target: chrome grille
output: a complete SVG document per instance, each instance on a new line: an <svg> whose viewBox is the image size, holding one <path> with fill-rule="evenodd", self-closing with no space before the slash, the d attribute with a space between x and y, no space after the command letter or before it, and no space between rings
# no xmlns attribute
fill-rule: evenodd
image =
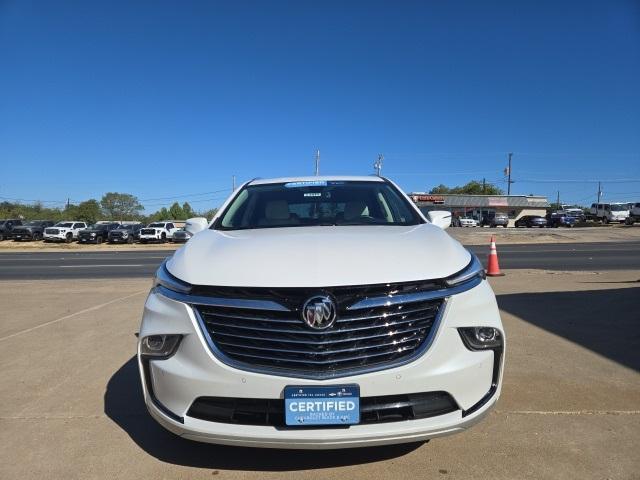
<svg viewBox="0 0 640 480"><path fill-rule="evenodd" d="M299 377L327 378L355 373L359 371L388 368L413 360L426 349L444 300L440 298L416 302L352 309L362 298L354 288L366 287L344 287L335 289L323 289L322 293L329 294L336 300L338 317L335 324L326 330L314 330L303 322L300 313L304 301L319 290L296 289L270 290L252 294L288 307L281 310L238 308L226 306L194 305L214 352L235 367Z"/></svg>
<svg viewBox="0 0 640 480"><path fill-rule="evenodd" d="M46 230L45 228L45 233L48 234L60 234L59 229L47 228Z"/></svg>
<svg viewBox="0 0 640 480"><path fill-rule="evenodd" d="M144 235L155 235L156 233L155 229L141 229L141 231L140 233Z"/></svg>

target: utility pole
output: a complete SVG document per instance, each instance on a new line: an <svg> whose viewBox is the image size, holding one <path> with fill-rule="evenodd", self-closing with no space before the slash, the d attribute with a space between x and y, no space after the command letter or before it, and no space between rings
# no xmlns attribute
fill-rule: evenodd
<svg viewBox="0 0 640 480"><path fill-rule="evenodd" d="M68 210L70 206L70 198L68 197L66 205L66 210Z"/></svg>
<svg viewBox="0 0 640 480"><path fill-rule="evenodd" d="M510 195L510 190L512 181L511 178L511 174L512 166L511 168L512 162L512 157L513 153L510 152L508 155L508 167L507 171L508 181L507 179L508 185L508 195Z"/></svg>
<svg viewBox="0 0 640 480"><path fill-rule="evenodd" d="M482 187L482 193L485 194L486 192L486 178L483 178Z"/></svg>
<svg viewBox="0 0 640 480"><path fill-rule="evenodd" d="M560 192L558 189L557 194L557 200L556 204L557 206L557 210L560 210Z"/></svg>
<svg viewBox="0 0 640 480"><path fill-rule="evenodd" d="M232 177L232 191L235 191L236 189L236 177L234 174Z"/></svg>
<svg viewBox="0 0 640 480"><path fill-rule="evenodd" d="M598 182L597 202L599 204L601 201L602 193L601 186L601 182Z"/></svg>
<svg viewBox="0 0 640 480"><path fill-rule="evenodd" d="M376 174L377 176L381 176L381 172L383 164L384 156L383 154L379 154L377 159L375 163L374 161L374 167L376 170Z"/></svg>
<svg viewBox="0 0 640 480"><path fill-rule="evenodd" d="M319 174L320 155L320 151L321 150L317 149L315 155L315 176L318 176Z"/></svg>

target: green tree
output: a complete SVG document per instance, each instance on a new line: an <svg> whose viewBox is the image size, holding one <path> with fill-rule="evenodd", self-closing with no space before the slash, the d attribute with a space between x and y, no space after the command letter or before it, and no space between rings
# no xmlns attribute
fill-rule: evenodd
<svg viewBox="0 0 640 480"><path fill-rule="evenodd" d="M179 204L178 202L174 202L169 209L169 214L171 219L176 220L181 220L185 218L183 209L182 208Z"/></svg>
<svg viewBox="0 0 640 480"><path fill-rule="evenodd" d="M138 198L133 195L125 193L109 192L102 196L100 203L100 205L105 216L111 219L118 220L129 220L139 217L140 212L145 208L139 203Z"/></svg>
<svg viewBox="0 0 640 480"><path fill-rule="evenodd" d="M80 203L78 206L72 205L67 209L70 216L69 220L81 220L90 223L94 223L101 218L101 207L97 200L91 199Z"/></svg>
<svg viewBox="0 0 640 480"><path fill-rule="evenodd" d="M215 216L218 211L218 208L215 208L201 212L197 212L199 213L194 212L194 216L208 218L206 219L210 220Z"/></svg>
<svg viewBox="0 0 640 480"><path fill-rule="evenodd" d="M193 218L191 217L197 216L188 202L184 202L182 206L182 209L184 213L184 219Z"/></svg>
<svg viewBox="0 0 640 480"><path fill-rule="evenodd" d="M500 195L504 194L504 191L494 185L473 180L462 186L458 186L451 188L441 184L433 188L428 192L431 194L475 194L480 195L484 194L489 195Z"/></svg>

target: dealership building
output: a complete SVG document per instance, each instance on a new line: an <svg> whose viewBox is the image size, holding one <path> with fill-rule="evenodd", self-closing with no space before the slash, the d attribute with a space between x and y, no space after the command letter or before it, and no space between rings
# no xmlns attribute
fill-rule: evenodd
<svg viewBox="0 0 640 480"><path fill-rule="evenodd" d="M550 205L547 198L543 196L508 195L479 195L457 194L430 194L417 192L408 194L410 197L424 213L433 210L447 210L456 216L474 218L480 220L497 212L506 213L509 218L509 226L513 226L515 221L524 215L536 215L545 216Z"/></svg>

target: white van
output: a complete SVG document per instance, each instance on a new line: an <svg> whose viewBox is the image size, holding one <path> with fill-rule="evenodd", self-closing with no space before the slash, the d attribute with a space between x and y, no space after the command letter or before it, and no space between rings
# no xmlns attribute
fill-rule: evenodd
<svg viewBox="0 0 640 480"><path fill-rule="evenodd" d="M629 215L629 207L627 203L595 203L591 205L590 212L591 216L595 217L604 223L615 222L623 223Z"/></svg>

